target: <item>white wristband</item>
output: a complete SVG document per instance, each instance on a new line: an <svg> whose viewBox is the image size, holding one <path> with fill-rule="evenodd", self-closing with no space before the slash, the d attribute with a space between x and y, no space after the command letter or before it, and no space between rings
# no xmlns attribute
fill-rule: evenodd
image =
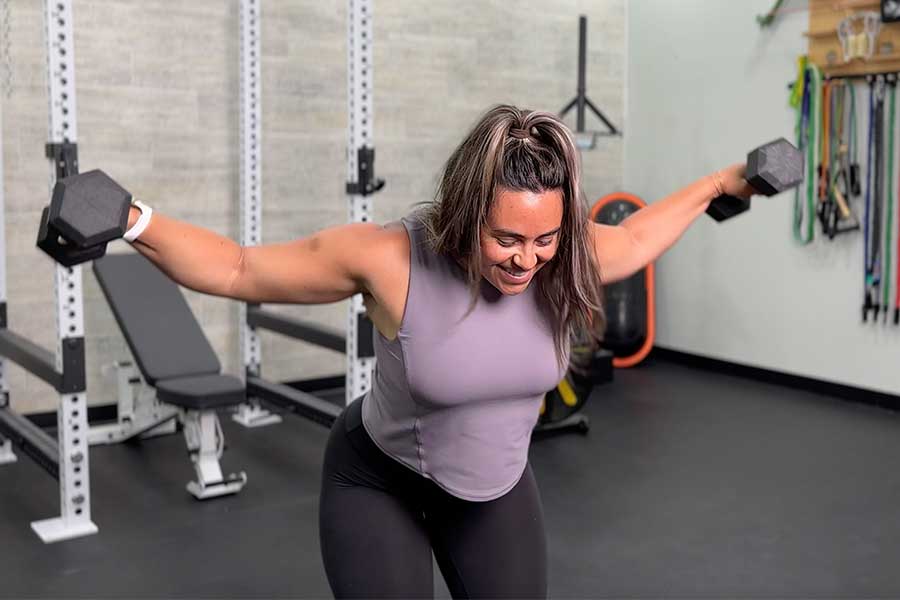
<svg viewBox="0 0 900 600"><path fill-rule="evenodd" d="M141 215L135 224L124 234L123 239L130 243L135 241L144 231L149 224L153 209L137 200L133 200L132 205L136 207L141 211Z"/></svg>

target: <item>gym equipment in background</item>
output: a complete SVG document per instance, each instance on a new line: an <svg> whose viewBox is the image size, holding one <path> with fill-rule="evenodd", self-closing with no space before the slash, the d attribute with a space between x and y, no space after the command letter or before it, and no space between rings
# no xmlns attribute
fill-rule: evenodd
<svg viewBox="0 0 900 600"><path fill-rule="evenodd" d="M334 351L346 353L347 363L343 394L346 405L369 390L374 364L373 325L366 316L361 294L351 298L346 333L276 313L258 305L243 305L240 316L241 354L245 370L249 403L240 407L233 419L246 426L260 426L280 421L280 417L261 406L262 402L299 414L329 427L341 411L340 407L303 391L320 387L323 379L284 383L269 381L261 376L262 359L259 332L264 329ZM348 180L349 222L368 222L371 218L371 196L385 185L374 175L373 116L373 0L348 0L349 135L348 140ZM241 0L241 80L240 185L241 245L248 246L260 244L262 216L261 149L260 26L259 0Z"/></svg>
<svg viewBox="0 0 900 600"><path fill-rule="evenodd" d="M111 430L119 434L101 441L118 442L154 429L176 417L182 424L189 455L196 471L196 480L188 482L186 490L200 500L239 492L248 480L244 472L223 476L219 463L226 442L215 411L219 408L234 407L246 401L245 386L239 378L221 373L219 360L177 285L140 253L109 255L93 262L93 272L138 365L142 381L156 389L156 417L147 419L121 434L121 427Z"/></svg>
<svg viewBox="0 0 900 600"><path fill-rule="evenodd" d="M862 320L867 323L870 311L877 323L880 307L882 264L882 249L881 238L883 225L882 218L884 207L884 166L885 162L884 149L884 101L887 94L887 85L886 78L881 76L869 76L868 80L870 88L870 108L869 113L870 133L868 142L867 181L864 228L865 260L864 298L862 310Z"/></svg>
<svg viewBox="0 0 900 600"><path fill-rule="evenodd" d="M652 349L655 333L654 264L650 263L647 267L624 280L604 286L604 307L607 323L602 346L615 354L611 364L618 368L627 368L640 363ZM615 192L601 198L591 207L590 216L592 221L608 225L617 225L647 204L643 200L632 194L624 192Z"/></svg>
<svg viewBox="0 0 900 600"><path fill-rule="evenodd" d="M12 448L13 443L59 482L60 517L32 522L32 527L42 541L49 543L96 533L98 529L91 519L91 494L89 456L84 342L82 272L79 266L55 265L55 297L57 329L57 345L54 353L9 330L7 321L4 198L0 189L0 358L0 464L17 460ZM76 96L72 0L45 0L44 13L48 59L49 141L45 149L57 181L77 172L77 145ZM6 359L14 362L55 388L59 395L56 439L11 409L6 374ZM0 188L3 180L0 167Z"/></svg>
<svg viewBox="0 0 900 600"><path fill-rule="evenodd" d="M552 390L545 394L540 411L539 420L533 432L536 437L540 438L547 434L570 430L587 433L590 427L589 418L581 412L596 385L611 382L613 378L613 356L611 351L600 348L595 348L595 344L583 332L572 340L570 366L563 380Z"/></svg>
<svg viewBox="0 0 900 600"><path fill-rule="evenodd" d="M822 196L817 204L815 212L824 233L831 241L838 235L860 230L860 222L852 210L851 202L860 191L858 179L858 164L854 165L856 149L855 116L855 94L852 85L847 85L844 80L828 80L822 87L822 155L819 183ZM849 126L845 132L845 121Z"/></svg>
<svg viewBox="0 0 900 600"><path fill-rule="evenodd" d="M585 150L594 149L597 136L622 136L621 130L617 129L586 95L586 65L587 43L587 17L583 14L579 19L578 81L576 95L559 113L560 118L564 118L572 109L576 107L576 128L574 132L577 147ZM604 124L608 128L606 132L594 131L585 131L585 107L589 108Z"/></svg>

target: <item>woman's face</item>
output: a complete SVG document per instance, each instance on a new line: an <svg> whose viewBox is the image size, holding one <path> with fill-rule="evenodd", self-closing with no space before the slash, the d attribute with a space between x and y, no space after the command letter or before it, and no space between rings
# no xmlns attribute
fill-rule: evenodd
<svg viewBox="0 0 900 600"><path fill-rule="evenodd" d="M481 233L481 250L482 254L481 273L500 293L511 295L519 294L527 288L537 271L553 258L556 253L563 214L563 194L561 189L549 190L538 193L527 191L514 191L501 188L495 199L486 224Z"/></svg>

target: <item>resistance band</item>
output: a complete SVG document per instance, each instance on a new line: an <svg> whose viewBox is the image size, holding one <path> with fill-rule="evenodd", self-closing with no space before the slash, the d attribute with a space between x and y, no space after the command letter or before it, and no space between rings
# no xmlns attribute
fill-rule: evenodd
<svg viewBox="0 0 900 600"><path fill-rule="evenodd" d="M863 318L867 318L868 309L873 310L876 321L880 311L879 298L881 279L881 214L883 203L883 177L884 155L883 151L884 105L885 86L883 77L878 76L874 87L874 123L873 150L875 155L873 181L873 193L871 205L871 220L867 244L869 248L869 261L867 267L867 283L866 302L867 310Z"/></svg>
<svg viewBox="0 0 900 600"><path fill-rule="evenodd" d="M896 260L896 269L894 273L894 284L895 296L894 301L893 324L900 325L900 192L896 200L897 208L896 214L897 230L897 240L895 256ZM898 175L898 190L900 190L900 175ZM888 310L887 304L884 310Z"/></svg>
<svg viewBox="0 0 900 600"><path fill-rule="evenodd" d="M867 78L869 90L869 111L868 120L866 185L864 215L864 269L863 292L864 300L862 310L863 321L866 322L871 305L871 297L869 291L871 276L871 269L870 264L871 258L870 235L871 211L871 195L873 164L872 160L874 140L875 96L875 79L871 76Z"/></svg>
<svg viewBox="0 0 900 600"><path fill-rule="evenodd" d="M892 77L888 81L890 88L890 122L888 147L887 204L887 212L885 224L884 269L883 283L884 281L883 295L884 321L887 321L890 302L890 285L892 272L891 267L891 258L893 250L892 243L893 213L893 172L894 138L896 95L896 79Z"/></svg>
<svg viewBox="0 0 900 600"><path fill-rule="evenodd" d="M823 204L827 198L830 160L831 98L832 81L826 80L822 87L822 98L821 107L822 111L821 140L821 149L820 153L821 163L819 171L818 194L818 213L823 215Z"/></svg>
<svg viewBox="0 0 900 600"><path fill-rule="evenodd" d="M822 90L822 80L821 71L814 65L807 66L806 57L801 57L798 61L798 76L790 101L798 110L797 123L797 147L805 153L806 177L805 202L801 201L799 187L795 189L793 229L794 238L799 244L807 245L814 239L815 189L815 173L818 162L819 146L818 134L820 130L819 124L820 114L819 107ZM804 228L804 217L806 217L806 225Z"/></svg>
<svg viewBox="0 0 900 600"><path fill-rule="evenodd" d="M855 87L852 83L849 85L850 101L850 115L849 122L850 136L849 143L850 167L850 193L854 196L859 196L861 192L859 177L859 163L857 133L856 110L856 98Z"/></svg>
<svg viewBox="0 0 900 600"><path fill-rule="evenodd" d="M828 153L827 184L825 198L820 207L820 218L822 222L823 231L831 240L836 235L837 229L838 214L837 205L838 194L837 183L843 173L842 131L843 119L843 80L829 82L829 101L828 106L829 134Z"/></svg>

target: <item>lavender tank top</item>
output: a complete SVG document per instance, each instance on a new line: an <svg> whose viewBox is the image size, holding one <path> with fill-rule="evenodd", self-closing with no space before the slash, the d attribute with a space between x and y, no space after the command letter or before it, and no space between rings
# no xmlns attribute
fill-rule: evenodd
<svg viewBox="0 0 900 600"><path fill-rule="evenodd" d="M366 431L382 451L435 483L454 496L471 501L488 501L502 496L517 483L525 469L531 433L538 418L543 395L561 380L566 370L557 361L551 327L539 308L534 284L518 296L505 296L483 279L476 308L466 316L471 298L463 269L453 261L432 251L426 241L424 225L415 214L403 219L410 241L410 277L406 307L398 335L393 341L375 334L376 367L372 387L362 401L362 418Z"/></svg>

